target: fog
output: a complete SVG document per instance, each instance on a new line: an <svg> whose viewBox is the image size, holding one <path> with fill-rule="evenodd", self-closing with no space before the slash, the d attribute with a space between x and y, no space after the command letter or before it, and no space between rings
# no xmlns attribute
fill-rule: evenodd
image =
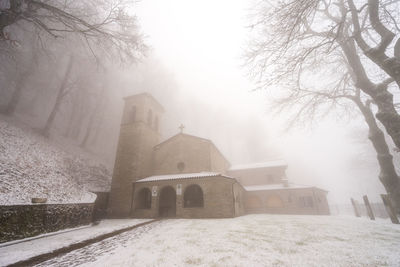
<svg viewBox="0 0 400 267"><path fill-rule="evenodd" d="M361 118L357 117L343 119L334 114L327 117L317 125L307 125L286 131L287 116L273 114L269 107L269 96L274 93L258 90L243 66L243 50L248 42L249 13L255 3L243 1L154 1L140 2L137 13L141 27L146 34L154 56L166 70L174 88L142 88L136 91L147 91L154 94L165 107L166 113L164 118L163 133L164 139L177 133L180 123L184 124L186 133L211 139L220 149L233 165L241 163L260 162L270 159L283 158L288 162L289 167L287 173L289 180L294 183L313 185L326 189L330 200L335 203L347 203L350 197L359 198L366 193L374 200L379 200L379 193L383 193L384 189L378 179L379 168L376 162L375 153L367 138L367 127ZM349 120L358 121L349 125Z"/></svg>
<svg viewBox="0 0 400 267"><path fill-rule="evenodd" d="M82 88L69 93L59 111L52 129L52 138L60 142L72 142L83 147L90 153L112 168L116 151L124 96L144 92L152 94L164 107L166 112L161 120L162 141L177 134L179 125L183 124L185 133L212 140L232 165L259 162L275 159L285 159L288 163L287 175L290 182L316 186L329 191L328 197L331 203L349 203L349 197L360 199L365 193L374 201L379 201L379 193L384 193L384 189L378 179L379 170L374 150L368 140L367 126L358 114L344 118L333 112L317 122L302 124L287 130L288 114L277 114L271 111L271 91L258 90L244 63L243 55L249 41L248 15L253 3L245 1L228 1L146 0L134 4L130 11L136 14L141 33L145 36L144 41L149 47L146 55L133 65L122 65L112 60L105 60L99 65L89 51L76 51L73 40L66 44L48 37L53 51L64 51L51 56L48 62L45 56L39 57L38 62L45 62L30 77L14 116L36 128L42 128L57 96L54 88L58 88L66 69L68 55L74 53L75 66L72 71L73 80L71 88ZM9 74L2 74L1 102L6 102L11 93L7 88L16 86L16 81L8 78L15 74L10 66ZM81 143L89 129L85 130L92 118L97 122L88 144ZM29 46L22 44L20 49L26 49L25 58L29 57ZM82 100L80 111L75 104Z"/></svg>

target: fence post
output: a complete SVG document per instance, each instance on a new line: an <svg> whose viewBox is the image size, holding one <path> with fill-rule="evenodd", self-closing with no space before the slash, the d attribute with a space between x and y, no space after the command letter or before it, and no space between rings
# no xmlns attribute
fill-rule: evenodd
<svg viewBox="0 0 400 267"><path fill-rule="evenodd" d="M398 219L395 211L388 196L389 195L381 194L381 197L385 206L387 212L393 224L399 224L399 220Z"/></svg>
<svg viewBox="0 0 400 267"><path fill-rule="evenodd" d="M375 220L375 219L372 208L368 199L367 195L364 195L363 198L364 203L366 207L367 213L371 220Z"/></svg>
<svg viewBox="0 0 400 267"><path fill-rule="evenodd" d="M353 206L354 212L356 217L360 217L360 213L359 213L356 201L352 198L351 197L351 202Z"/></svg>

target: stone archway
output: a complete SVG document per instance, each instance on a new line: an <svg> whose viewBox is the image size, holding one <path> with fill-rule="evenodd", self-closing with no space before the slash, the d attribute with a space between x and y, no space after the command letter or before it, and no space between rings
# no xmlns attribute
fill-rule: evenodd
<svg viewBox="0 0 400 267"><path fill-rule="evenodd" d="M283 208L284 206L284 204L282 200L279 196L275 195L272 195L267 198L266 203L267 208Z"/></svg>
<svg viewBox="0 0 400 267"><path fill-rule="evenodd" d="M170 186L166 186L160 191L159 204L159 216L162 217L175 217L176 215L176 193L174 188Z"/></svg>
<svg viewBox="0 0 400 267"><path fill-rule="evenodd" d="M262 213L264 212L264 208L262 202L262 201L259 196L251 195L249 196L248 194L245 199L245 208L247 213Z"/></svg>
<svg viewBox="0 0 400 267"><path fill-rule="evenodd" d="M247 209L258 209L262 208L262 203L261 199L257 196L248 196L246 199L245 205Z"/></svg>

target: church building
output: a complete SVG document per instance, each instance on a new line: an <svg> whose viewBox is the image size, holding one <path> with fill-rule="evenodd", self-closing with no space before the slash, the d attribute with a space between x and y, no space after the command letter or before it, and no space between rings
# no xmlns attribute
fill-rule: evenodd
<svg viewBox="0 0 400 267"><path fill-rule="evenodd" d="M108 208L108 214L112 217L128 217L146 218L167 217L190 218L220 218L233 217L251 213L312 214L329 214L329 207L326 197L327 191L311 186L302 186L289 184L285 175L286 164L282 161L276 161L238 166L232 166L211 140L183 133L183 127L180 133L160 143L160 134L159 125L164 109L160 103L149 94L143 93L125 98L125 102L114 169Z"/></svg>

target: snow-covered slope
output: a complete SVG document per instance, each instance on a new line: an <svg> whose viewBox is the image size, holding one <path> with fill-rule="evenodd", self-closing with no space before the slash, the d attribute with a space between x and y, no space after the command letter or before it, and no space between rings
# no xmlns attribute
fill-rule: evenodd
<svg viewBox="0 0 400 267"><path fill-rule="evenodd" d="M111 178L105 166L87 158L81 156L69 154L45 138L26 127L17 126L13 123L9 122L6 118L0 116L0 205L25 204L30 203L32 197L46 197L49 203L74 203L93 202L97 196L89 191L105 191L109 190Z"/></svg>

